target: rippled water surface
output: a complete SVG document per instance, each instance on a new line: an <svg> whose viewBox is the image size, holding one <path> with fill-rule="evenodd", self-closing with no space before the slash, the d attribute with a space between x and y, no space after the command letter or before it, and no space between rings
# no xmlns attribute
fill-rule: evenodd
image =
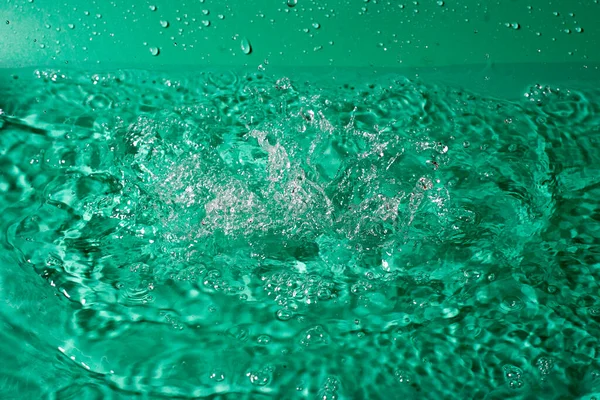
<svg viewBox="0 0 600 400"><path fill-rule="evenodd" d="M597 281L600 277L600 89L579 90L534 83L509 100L391 74L366 81L318 80L276 74L207 72L168 74L133 71L97 74L68 71L39 70L10 72L0 88L0 323L0 396L4 399L94 399L169 398L276 399L507 398L589 399L600 391L600 293Z"/></svg>

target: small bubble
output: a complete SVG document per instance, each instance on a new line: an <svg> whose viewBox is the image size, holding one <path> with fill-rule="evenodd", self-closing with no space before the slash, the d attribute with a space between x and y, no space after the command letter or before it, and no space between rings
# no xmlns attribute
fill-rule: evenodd
<svg viewBox="0 0 600 400"><path fill-rule="evenodd" d="M560 15L559 12L555 11L553 13L554 16L558 17Z"/></svg>
<svg viewBox="0 0 600 400"><path fill-rule="evenodd" d="M515 296L508 296L502 301L501 306L502 309L509 312L519 311L520 310L524 307L524 305L523 301L519 298Z"/></svg>
<svg viewBox="0 0 600 400"><path fill-rule="evenodd" d="M281 321L286 321L290 320L293 316L293 312L289 310L285 309L281 309L276 312L276 317Z"/></svg>
<svg viewBox="0 0 600 400"><path fill-rule="evenodd" d="M215 370L212 370L209 376L210 379L215 381L218 382L222 382L225 378L225 376L222 370L218 369L213 369Z"/></svg>
<svg viewBox="0 0 600 400"><path fill-rule="evenodd" d="M162 20L161 19L160 24L163 28L168 28L170 25L168 21L166 20Z"/></svg>
<svg viewBox="0 0 600 400"><path fill-rule="evenodd" d="M251 54L253 49L252 48L250 41L246 38L242 38L240 45L240 47L243 53L247 55Z"/></svg>
<svg viewBox="0 0 600 400"><path fill-rule="evenodd" d="M316 22L315 22L313 23L312 24L313 28L318 29L320 28L320 24Z"/></svg>
<svg viewBox="0 0 600 400"><path fill-rule="evenodd" d="M583 28L580 27L576 27L575 30L575 32L580 33L584 32L583 31Z"/></svg>
<svg viewBox="0 0 600 400"><path fill-rule="evenodd" d="M572 31L568 28L564 29L564 32L568 34L572 33L570 32Z"/></svg>
<svg viewBox="0 0 600 400"><path fill-rule="evenodd" d="M68 26L69 29L74 29L75 27L75 25L71 23L69 23Z"/></svg>
<svg viewBox="0 0 600 400"><path fill-rule="evenodd" d="M217 17L221 20L222 20L226 17L222 14L218 14Z"/></svg>
<svg viewBox="0 0 600 400"><path fill-rule="evenodd" d="M438 6L444 6L444 4L445 4L443 0L438 0L437 3Z"/></svg>
<svg viewBox="0 0 600 400"><path fill-rule="evenodd" d="M9 20L6 20L6 23L7 25L11 23L10 22Z"/></svg>
<svg viewBox="0 0 600 400"><path fill-rule="evenodd" d="M409 374L406 371L402 370L396 370L394 373L395 376L399 383L404 383L408 384L411 383L411 378Z"/></svg>
<svg viewBox="0 0 600 400"><path fill-rule="evenodd" d="M264 386L268 384L270 379L270 375L268 371L262 370L261 371L251 372L248 375L250 380L253 385L258 386Z"/></svg>
<svg viewBox="0 0 600 400"><path fill-rule="evenodd" d="M156 11L157 10L157 6L155 5L149 5L149 9L152 11Z"/></svg>
<svg viewBox="0 0 600 400"><path fill-rule="evenodd" d="M211 12L207 9L203 9L202 12L203 15L208 16L210 13Z"/></svg>
<svg viewBox="0 0 600 400"><path fill-rule="evenodd" d="M203 20L202 23L204 27L209 27L211 24L212 23L208 20Z"/></svg>
<svg viewBox="0 0 600 400"><path fill-rule="evenodd" d="M272 338L268 335L259 335L257 339L257 343L262 345L266 345L270 343L271 339Z"/></svg>
<svg viewBox="0 0 600 400"><path fill-rule="evenodd" d="M520 28L520 24L515 22L511 24L511 27L515 30L519 30Z"/></svg>
<svg viewBox="0 0 600 400"><path fill-rule="evenodd" d="M158 56L160 52L159 48L157 47L152 47L149 49L152 56Z"/></svg>
<svg viewBox="0 0 600 400"><path fill-rule="evenodd" d="M509 385L511 389L520 389L522 386L523 388L524 383L521 379L514 379L509 381Z"/></svg>
<svg viewBox="0 0 600 400"><path fill-rule="evenodd" d="M297 0L287 0L287 6L291 8L295 7L297 4Z"/></svg>
<svg viewBox="0 0 600 400"><path fill-rule="evenodd" d="M600 309L599 307L591 306L593 307L589 307L588 310L589 314L596 317L599 316L600 316Z"/></svg>

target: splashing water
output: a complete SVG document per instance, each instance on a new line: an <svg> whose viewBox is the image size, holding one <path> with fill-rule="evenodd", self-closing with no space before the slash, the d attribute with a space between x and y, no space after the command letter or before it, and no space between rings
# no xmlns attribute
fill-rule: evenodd
<svg viewBox="0 0 600 400"><path fill-rule="evenodd" d="M2 87L0 120L1 258L3 377L2 392L9 397L102 398L112 395L193 397L221 395L231 398L378 398L401 397L464 398L524 396L551 392L569 399L599 390L595 357L600 301L597 290L597 236L599 92L534 85L520 101L508 101L392 75L362 84L335 82L327 85L259 73L242 74L207 72L177 76L137 71L91 74L74 71L18 71L19 78Z"/></svg>

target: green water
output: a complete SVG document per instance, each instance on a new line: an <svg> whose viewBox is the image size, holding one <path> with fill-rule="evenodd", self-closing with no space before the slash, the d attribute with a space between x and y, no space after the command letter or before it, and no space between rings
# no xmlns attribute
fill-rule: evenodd
<svg viewBox="0 0 600 400"><path fill-rule="evenodd" d="M0 322L0 398L5 399L139 399L168 398L275 399L508 399L590 399L600 391L599 199L600 195L600 90L597 85L576 86L531 82L510 98L390 73L369 79L260 72L159 72L123 71L96 74L72 70L20 70L7 73L0 90Z"/></svg>

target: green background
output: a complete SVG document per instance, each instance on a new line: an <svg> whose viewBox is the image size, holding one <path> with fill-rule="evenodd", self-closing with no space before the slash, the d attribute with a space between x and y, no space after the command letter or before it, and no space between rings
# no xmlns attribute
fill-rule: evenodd
<svg viewBox="0 0 600 400"><path fill-rule="evenodd" d="M0 66L5 68L36 66L78 66L94 64L148 68L226 66L266 68L270 66L403 67L429 67L466 64L567 62L594 63L600 61L598 49L600 6L597 0L526 1L504 0L495 2L446 0L399 1L366 0L297 0L295 7L289 7L285 0L259 1L236 1L200 0L178 1L155 0L99 1L75 0L48 1L38 0L0 0ZM250 42L253 51L246 56L240 47L244 37ZM159 48L159 55L152 56L152 47ZM168 21L169 27L163 28L160 21Z"/></svg>

